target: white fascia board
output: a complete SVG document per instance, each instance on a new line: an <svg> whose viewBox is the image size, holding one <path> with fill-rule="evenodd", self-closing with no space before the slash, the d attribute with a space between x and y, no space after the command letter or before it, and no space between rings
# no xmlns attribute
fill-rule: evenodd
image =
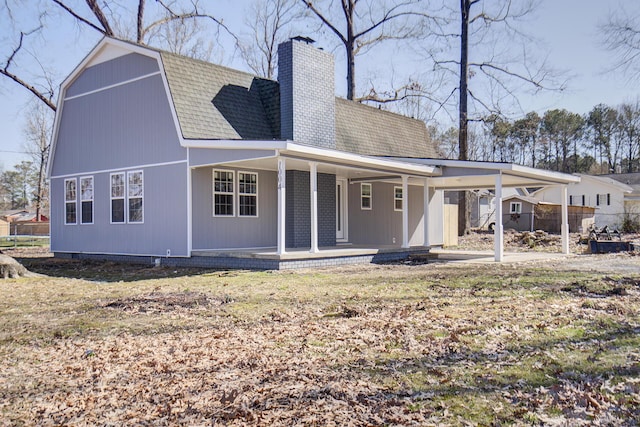
<svg viewBox="0 0 640 427"><path fill-rule="evenodd" d="M559 184L567 184L580 182L580 177L563 173L532 168L515 164L492 162L482 162L458 160L440 159L426 159L404 158L400 160L428 165L432 165L444 167L451 167L475 169L490 170L500 173L500 172L535 179L540 179L546 182L550 181Z"/></svg>
<svg viewBox="0 0 640 427"><path fill-rule="evenodd" d="M624 193L633 193L633 188L625 184L607 177L602 177L594 176L583 174L577 174L583 179L585 179L607 187L610 187L623 192Z"/></svg>
<svg viewBox="0 0 640 427"><path fill-rule="evenodd" d="M191 148L234 149L246 149L277 150L280 155L289 155L312 158L319 161L326 160L337 161L346 165L351 164L379 169L387 169L399 173L404 173L422 176L441 176L441 171L437 166L418 164L399 160L368 156L345 152L337 150L310 146L296 143L291 141L269 140L184 140L185 146Z"/></svg>
<svg viewBox="0 0 640 427"><path fill-rule="evenodd" d="M132 53L136 53L156 59L163 78L165 89L169 98L174 121L177 126L177 117L174 110L172 101L169 93L163 66L159 52L138 45L107 37L103 37L96 45L73 70L61 84L59 90L55 117L50 148L50 154L46 169L46 176L50 180L57 141L59 126L63 109L63 105L67 88L71 85L82 71L98 56L105 46L111 45Z"/></svg>

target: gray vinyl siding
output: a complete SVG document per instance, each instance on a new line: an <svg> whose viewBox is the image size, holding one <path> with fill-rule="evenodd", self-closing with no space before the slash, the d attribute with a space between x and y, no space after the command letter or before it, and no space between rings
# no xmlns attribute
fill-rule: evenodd
<svg viewBox="0 0 640 427"><path fill-rule="evenodd" d="M133 169L144 171L144 224L110 224L110 173L94 174L94 223L90 225L64 225L64 178L55 178L51 180L51 250L57 252L129 254L165 256L169 248L172 256L188 256L187 190L187 164L179 164L156 167Z"/></svg>
<svg viewBox="0 0 640 427"><path fill-rule="evenodd" d="M190 149L189 156L190 166L201 166L226 163L236 161L247 160L270 157L274 157L276 153L275 150L255 150L239 149L235 150L225 149ZM243 141L237 141L238 146L242 145Z"/></svg>
<svg viewBox="0 0 640 427"><path fill-rule="evenodd" d="M349 242L354 244L375 245L393 245L400 246L402 242L402 211L394 211L394 186L400 186L397 184L374 182L372 186L372 210L361 210L360 193L360 183L350 184L348 191L348 224ZM422 245L423 241L422 221L423 211L423 187L415 186L409 186L409 239L411 245Z"/></svg>
<svg viewBox="0 0 640 427"><path fill-rule="evenodd" d="M86 68L66 90L66 97L70 97L102 88L159 71L158 63L156 59L138 54L132 53Z"/></svg>
<svg viewBox="0 0 640 427"><path fill-rule="evenodd" d="M212 167L207 167L192 169L192 185L193 249L224 249L270 247L275 247L277 240L277 173L270 171L257 171L249 169L241 169L242 171L258 173L258 217L213 217L213 208ZM239 170L221 167L215 169L228 170ZM237 196L234 201L237 215ZM237 174L235 174L235 183L237 189Z"/></svg>
<svg viewBox="0 0 640 427"><path fill-rule="evenodd" d="M130 167L140 165L160 163L186 159L186 149L180 146L169 104L161 77L157 75L130 83L65 101L63 105L53 161L52 176Z"/></svg>

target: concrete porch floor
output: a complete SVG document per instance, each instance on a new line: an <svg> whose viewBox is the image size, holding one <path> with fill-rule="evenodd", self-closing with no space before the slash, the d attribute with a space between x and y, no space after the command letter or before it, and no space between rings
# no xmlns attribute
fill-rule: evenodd
<svg viewBox="0 0 640 427"><path fill-rule="evenodd" d="M413 246L409 248L402 248L395 246L384 246L374 247L370 245L356 245L347 244L328 247L320 247L318 252L313 253L307 248L290 248L283 254L278 254L275 247L266 248L244 249L218 250L192 250L192 257L226 257L277 260L283 261L288 260L317 259L326 258L349 257L368 256L384 254L403 254L408 255L416 253L425 253L429 251L429 247L419 246Z"/></svg>
<svg viewBox="0 0 640 427"><path fill-rule="evenodd" d="M435 260L442 262L455 262L477 264L492 263L496 263L495 256L493 251L450 250L438 248L433 248L429 251L429 255ZM559 259L576 256L574 254L568 254L545 252L504 252L502 263L510 263L539 260L544 260Z"/></svg>

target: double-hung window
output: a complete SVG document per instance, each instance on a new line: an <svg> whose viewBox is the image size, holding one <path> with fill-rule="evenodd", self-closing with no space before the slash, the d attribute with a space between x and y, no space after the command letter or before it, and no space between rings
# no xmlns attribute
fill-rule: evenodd
<svg viewBox="0 0 640 427"><path fill-rule="evenodd" d="M213 170L213 216L234 216L234 171Z"/></svg>
<svg viewBox="0 0 640 427"><path fill-rule="evenodd" d="M93 211L94 189L94 180L93 176L88 176L84 177L80 177L80 189L81 211L81 224L93 224Z"/></svg>
<svg viewBox="0 0 640 427"><path fill-rule="evenodd" d="M110 174L110 181L111 191L110 195L111 201L111 223L125 223L125 172L119 172Z"/></svg>
<svg viewBox="0 0 640 427"><path fill-rule="evenodd" d="M403 187L395 186L394 189L394 211L402 211L403 207Z"/></svg>
<svg viewBox="0 0 640 427"><path fill-rule="evenodd" d="M606 205L610 205L610 193L605 193L607 194L597 194L596 199L596 204L597 206Z"/></svg>
<svg viewBox="0 0 640 427"><path fill-rule="evenodd" d="M258 176L256 173L238 172L238 188L239 200L238 204L239 208L239 216L258 216L257 207L258 180Z"/></svg>
<svg viewBox="0 0 640 427"><path fill-rule="evenodd" d="M142 223L144 219L144 213L143 202L144 194L143 171L131 171L127 173L128 179L128 223Z"/></svg>
<svg viewBox="0 0 640 427"><path fill-rule="evenodd" d="M65 224L77 224L77 182L75 178L70 179L65 179L64 183L65 187Z"/></svg>
<svg viewBox="0 0 640 427"><path fill-rule="evenodd" d="M372 210L372 184L368 183L361 183L361 210Z"/></svg>

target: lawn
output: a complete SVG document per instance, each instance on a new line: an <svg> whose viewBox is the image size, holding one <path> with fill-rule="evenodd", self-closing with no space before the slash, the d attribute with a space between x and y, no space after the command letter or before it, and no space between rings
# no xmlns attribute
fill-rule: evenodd
<svg viewBox="0 0 640 427"><path fill-rule="evenodd" d="M640 256L629 261L638 265L637 273L609 274L574 270L561 264L489 265L473 266L456 264L390 265L278 272L238 272L182 270L39 258L23 260L30 269L47 276L0 281L0 425L354 425L637 425L640 414Z"/></svg>

